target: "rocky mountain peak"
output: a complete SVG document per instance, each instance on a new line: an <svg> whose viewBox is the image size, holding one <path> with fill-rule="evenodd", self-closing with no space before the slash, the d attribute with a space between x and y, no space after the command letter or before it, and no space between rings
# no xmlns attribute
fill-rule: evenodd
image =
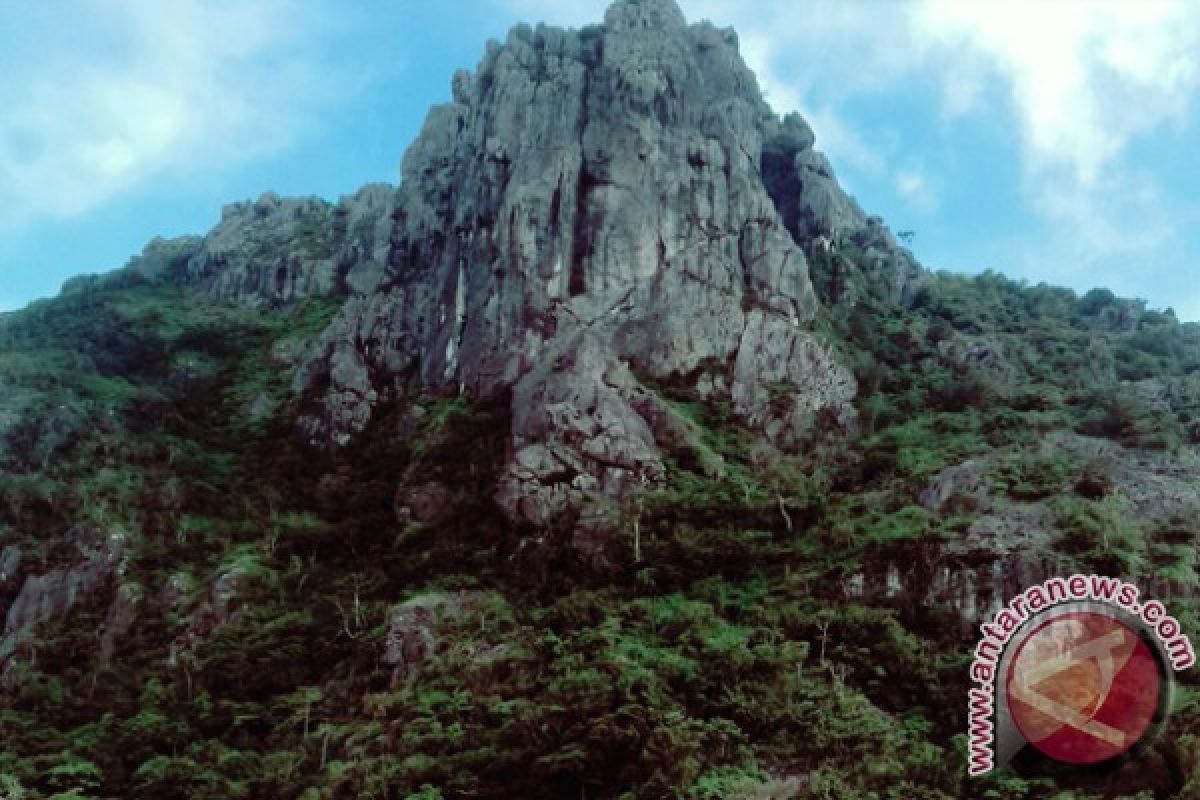
<svg viewBox="0 0 1200 800"><path fill-rule="evenodd" d="M836 182L806 123L795 113L781 119L770 110L737 50L736 34L705 22L689 25L672 1L626 2L611 6L602 25L576 30L522 25L512 29L503 45L492 42L475 72L454 75L452 102L433 108L403 160L403 182L396 196L385 273L352 294L297 378L296 389L316 399L302 425L313 442L346 443L366 426L379 399L416 390L490 396L513 393L512 463L497 496L512 516L540 524L621 495L632 485L661 476L665 414L647 382L682 384L731 403L739 417L778 447L797 447L824 409L843 427L853 428L854 378L810 327L820 308L806 249L829 262L829 241L870 231L866 218ZM872 234L883 258L916 270L887 236Z"/></svg>
<svg viewBox="0 0 1200 800"><path fill-rule="evenodd" d="M671 0L623 0L610 6L601 25L572 29L518 24L502 43L490 42L477 69L453 75L451 101L433 108L403 159L401 187L371 185L337 203L265 194L256 201L231 204L207 236L155 242L128 269L103 281L164 277L188 283L219 300L278 307L323 294L344 297L344 306L296 369L292 388L302 398L299 428L314 446L342 448L365 430L380 406L422 394L465 394L477 399L510 398L513 406L509 462L496 496L512 519L540 526L607 512L631 487L656 482L664 472L663 451L687 439L686 427L659 394L664 385L728 405L741 423L760 433L769 447L801 448L817 424L854 431L855 378L813 328L824 307L837 314L869 295L894 304L908 299L920 268L877 219L867 217L839 186L808 125L798 114L775 115L739 54L736 34L704 22L689 24Z"/></svg>

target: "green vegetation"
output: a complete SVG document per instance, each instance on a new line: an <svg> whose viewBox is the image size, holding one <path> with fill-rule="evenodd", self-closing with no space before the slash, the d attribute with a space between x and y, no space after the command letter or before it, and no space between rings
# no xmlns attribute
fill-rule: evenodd
<svg viewBox="0 0 1200 800"><path fill-rule="evenodd" d="M96 635L118 593L110 584L41 626L36 644L22 644L0 682L0 797L17 798L686 798L1092 798L1111 793L1104 783L1079 788L1011 772L966 785L963 742L967 649L954 608L927 595L940 567L969 568L946 553L983 514L976 499L955 495L937 507L921 497L943 470L979 458L981 484L995 503L1044 509L1055 559L1066 565L1159 578L1173 587L1172 611L1194 632L1195 520L1143 524L1120 491L1112 455L1067 454L1045 446L1051 433L1093 436L1163 457L1200 440L1195 371L1200 368L1200 332L1107 294L1027 287L992 275L935 277L904 311L865 301L824 328L860 380L860 437L817 427L803 453L765 452L726 406L677 387L651 387L692 435L670 448L667 480L633 495L620 510L623 532L603 565L586 561L569 544L569 532L513 530L490 500L507 442L508 407L455 397L386 395L366 432L339 455L311 451L295 437L289 369L278 358L318 336L338 306L329 299L268 311L201 302L185 288L143 282L73 293L0 320L0 545L17 544L36 571L72 564L71 531L123 532L129 539L117 581L143 590L141 607L106 662L97 656ZM411 596L484 589L488 601L441 619L426 662L404 677L382 662L390 607ZM1190 684L1159 750L1158 796L1194 796L1200 711ZM438 515L401 526L393 509L396 486L445 486ZM1003 362L963 358L962 337Z"/></svg>

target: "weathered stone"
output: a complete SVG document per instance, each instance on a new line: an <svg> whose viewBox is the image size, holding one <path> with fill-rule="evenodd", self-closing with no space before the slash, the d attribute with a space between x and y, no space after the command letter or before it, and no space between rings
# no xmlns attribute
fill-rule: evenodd
<svg viewBox="0 0 1200 800"><path fill-rule="evenodd" d="M163 611L177 611L181 605L188 597L192 591L194 584L192 577L188 573L178 572L169 577L160 590L157 596L158 604Z"/></svg>
<svg viewBox="0 0 1200 800"><path fill-rule="evenodd" d="M10 658L20 645L30 640L39 625L54 619L65 617L79 601L108 586L119 575L126 542L124 534L105 535L100 531L79 527L70 531L65 539L75 547L79 560L70 566L26 576L21 589L7 609L2 637L0 641L0 661Z"/></svg>
<svg viewBox="0 0 1200 800"><path fill-rule="evenodd" d="M971 508L982 508L988 501L989 488L985 476L994 464L988 457L968 460L944 470L936 476L919 496L919 503L931 512L941 512L952 500L960 506L966 505Z"/></svg>
<svg viewBox="0 0 1200 800"><path fill-rule="evenodd" d="M805 239L824 235L835 242L865 226L866 217L854 199L843 192L837 182L832 166L824 155L814 150L809 149L796 152L793 165L800 186L799 207L806 210L803 219L807 226Z"/></svg>
<svg viewBox="0 0 1200 800"><path fill-rule="evenodd" d="M208 636L235 618L241 605L239 590L248 578L245 568L235 565L222 570L211 582L189 614L179 622L180 630L169 647L166 663L172 667L190 661L195 647ZM190 581L187 577L178 575L172 577L160 592L159 601L174 609L178 608L188 592Z"/></svg>
<svg viewBox="0 0 1200 800"><path fill-rule="evenodd" d="M820 308L808 263L815 258L824 293L841 304L868 292L901 300L911 288L917 265L885 228L841 190L807 123L799 115L775 116L737 51L737 36L705 22L689 26L672 0L619 0L608 9L603 24L579 31L518 25L501 45L491 44L476 70L454 75L451 102L433 108L403 159L401 187L371 185L333 205L316 198L281 198L272 193L226 207L219 223L205 238L155 242L124 272L129 280L187 280L212 297L255 305L278 305L328 293L346 298L340 313L305 354L290 344L273 353L281 367L294 367L292 388L305 402L298 428L314 447L343 447L366 428L380 401L418 392L463 393L479 399L513 394L511 457L496 494L512 519L544 525L596 502L603 508L663 474L661 448L677 448L690 437L648 400L643 382L683 385L714 401L731 402L742 421L782 448L801 446L818 413L825 410L848 431L854 428L854 378L809 330ZM842 245L861 251L846 287L833 273ZM268 397L247 408L252 416L268 415L274 406ZM721 464L692 447L710 474Z"/></svg>
<svg viewBox="0 0 1200 800"><path fill-rule="evenodd" d="M963 536L944 543L939 550L944 564L927 590L927 597L955 606L969 628L1026 587L1076 567L1054 545L1063 533L1055 509L1059 494L1027 503L1009 498L988 481L988 474L1012 453L995 453L970 459L937 474L920 496L920 503L932 512L969 511L977 513ZM1200 471L1200 453L1186 449L1173 453L1125 448L1113 441L1056 431L1025 456L1073 460L1077 471L1067 476L1066 485L1080 490L1082 478L1101 470L1102 494L1115 497L1120 513L1147 533L1200 516L1200 492L1193 477ZM1160 582L1152 575L1141 576L1144 589L1166 594L1173 590L1169 582Z"/></svg>
<svg viewBox="0 0 1200 800"><path fill-rule="evenodd" d="M22 559L22 552L20 547L14 544L5 546L0 552L0 589L4 589L19 576Z"/></svg>
<svg viewBox="0 0 1200 800"><path fill-rule="evenodd" d="M480 609L495 595L480 591L459 591L455 592L436 592L419 595L392 607L388 616L388 629L380 662L393 668L393 685L413 675L434 652L439 644L436 635L436 627L439 621L461 616Z"/></svg>
<svg viewBox="0 0 1200 800"><path fill-rule="evenodd" d="M276 305L338 291L364 293L374 291L385 277L390 247L395 188L380 184L369 185L333 206L317 198L282 198L268 191L256 201L230 204L223 211L220 223L199 242L187 242L188 255L182 269L173 263L170 269L216 298L254 305Z"/></svg>
<svg viewBox="0 0 1200 800"><path fill-rule="evenodd" d="M366 430L379 403L423 392L514 398L510 458L496 495L513 519L545 526L597 503L597 520L628 491L663 475L661 449L689 448L710 475L720 471L720 461L681 440L695 439L650 401L645 386L667 382L732 405L742 421L782 449L801 447L821 411L849 432L854 429L854 379L811 331L822 298L844 307L867 295L905 303L920 281L920 268L885 227L842 191L808 124L798 114L774 115L738 52L737 35L705 22L689 26L673 0L619 0L606 11L603 24L579 30L517 26L502 44L491 43L476 71L454 74L451 102L433 108L403 159L401 186L371 185L333 205L316 198L281 198L273 193L225 208L220 223L202 239L155 241L113 281L187 281L216 298L254 305L283 305L321 294L345 298L340 313L305 353L293 342L272 354L281 368L294 368L292 387L303 403L298 429L314 447L338 449ZM273 399L264 397L246 407L252 417L272 413Z"/></svg>
<svg viewBox="0 0 1200 800"><path fill-rule="evenodd" d="M938 353L957 368L972 372L989 380L996 389L1005 393L1017 376L1017 371L1008 359L1000 342L991 337L965 335L957 332L952 336L938 343Z"/></svg>
<svg viewBox="0 0 1200 800"><path fill-rule="evenodd" d="M831 350L816 339L814 335L782 320L777 316L755 311L750 314L734 366L732 394L735 409L751 424L764 430L772 441L787 445L802 439L811 426L814 414L824 408L833 411L839 424L848 429L855 424L856 414L852 403L858 389L853 373L839 362Z"/></svg>
<svg viewBox="0 0 1200 800"><path fill-rule="evenodd" d="M788 229L763 178L764 140L820 166L807 125L795 114L781 121L772 114L736 50L736 37L705 23L689 26L673 2L615 2L601 26L582 31L522 27L488 52L476 72L455 75L452 102L433 109L403 161L404 179L395 200L387 269L350 267L349 284L357 291L314 348L293 385L316 400L300 427L314 444L344 444L367 426L377 399L413 383L428 391L459 390L480 397L513 391L512 457L496 496L513 519L543 525L603 499L602 505L663 474L660 447L677 447L678 432L662 428L665 418L646 403L638 375L691 382L716 399L733 399L742 418L782 444L795 445L823 408L852 428L854 379L806 329L818 310L804 252ZM843 200L850 227L868 225L851 201ZM798 198L814 188L793 185ZM657 434L639 409L654 418Z"/></svg>
<svg viewBox="0 0 1200 800"><path fill-rule="evenodd" d="M99 634L100 642L98 652L98 660L102 663L110 663L118 639L125 635L136 621L144 595L142 588L136 584L123 584L118 587L115 598L110 605L102 628Z"/></svg>

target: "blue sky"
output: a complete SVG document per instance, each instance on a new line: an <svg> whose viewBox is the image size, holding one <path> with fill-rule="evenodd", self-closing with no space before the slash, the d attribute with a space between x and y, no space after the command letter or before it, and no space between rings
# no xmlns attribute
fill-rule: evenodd
<svg viewBox="0 0 1200 800"><path fill-rule="evenodd" d="M913 230L916 256L931 267L970 271L993 268L1015 277L1085 289L1099 284L1200 320L1200 5L1135 2L947 3L940 0L836 2L682 0L685 15L737 28L743 52L776 110L804 112L847 189L896 230ZM271 191L336 198L369 181L397 182L399 159L431 104L447 100L454 69L476 66L488 37L499 38L518 20L579 26L602 18L605 2L536 0L450 0L444 3L400 2L139 0L45 3L0 0L0 311L55 292L66 276L117 268L154 236L205 232L219 218L221 205Z"/></svg>

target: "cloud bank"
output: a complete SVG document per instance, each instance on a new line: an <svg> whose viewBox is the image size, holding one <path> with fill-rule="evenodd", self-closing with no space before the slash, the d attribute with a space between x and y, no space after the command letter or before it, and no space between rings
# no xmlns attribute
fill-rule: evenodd
<svg viewBox="0 0 1200 800"><path fill-rule="evenodd" d="M1200 17L1194 4L1118 2L1014 4L927 2L912 8L910 30L940 62L947 110L958 115L978 111L978 94L958 91L960 83L977 86L993 80L1007 89L1012 119L1019 133L1024 195L1031 207L1059 233L1046 249L1072 259L1077 273L1119 258L1133 258L1169 246L1179 235L1177 220L1190 214L1167 198L1158 179L1131 152L1140 141L1166 127L1184 125L1194 108L1200 82Z"/></svg>
<svg viewBox="0 0 1200 800"><path fill-rule="evenodd" d="M331 79L312 58L311 46L322 23L310 7L304 14L295 5L273 1L240 3L229 0L131 0L115 4L97 1L66 4L11 4L0 10L0 64L7 76L0 86L0 162L0 230L11 233L40 222L69 219L97 209L111 199L165 175L195 176L282 150L309 122L312 109L333 90Z"/></svg>

